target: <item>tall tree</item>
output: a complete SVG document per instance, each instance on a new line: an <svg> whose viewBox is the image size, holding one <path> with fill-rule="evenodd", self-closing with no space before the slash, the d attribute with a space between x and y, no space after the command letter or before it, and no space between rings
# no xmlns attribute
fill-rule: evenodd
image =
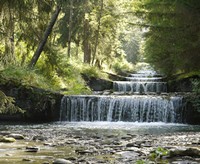
<svg viewBox="0 0 200 164"><path fill-rule="evenodd" d="M134 14L137 14L139 17L138 21L140 26L146 27L148 29L145 37L144 52L148 62L149 62L162 72L169 75L176 73L186 73L192 71L197 71L200 69L200 65L196 61L200 60L200 56L198 52L200 48L198 43L200 39L200 18L199 20L200 12L200 5L197 1L193 0L180 0L176 1L170 0L155 1L151 0L143 0L141 1L134 1Z"/></svg>
<svg viewBox="0 0 200 164"><path fill-rule="evenodd" d="M0 10L1 20L1 33L3 37L0 38L3 40L4 40L4 46L5 44L4 53L3 51L0 58L4 65L11 64L15 63L16 59L14 50L15 48L14 44L15 24L15 10L17 6L14 5L16 5L16 1L13 2L8 0L5 0L1 2Z"/></svg>
<svg viewBox="0 0 200 164"><path fill-rule="evenodd" d="M97 21L98 21L98 24L96 32L95 41L94 50L93 54L92 63L94 64L95 59L96 55L97 47L98 45L99 35L101 23L102 14L103 10L104 1L102 0L100 2L100 8Z"/></svg>
<svg viewBox="0 0 200 164"><path fill-rule="evenodd" d="M68 38L68 57L72 56L70 54L71 46L71 42L72 28L72 22L73 8L73 0L70 0L70 4L69 8L70 6L69 15L69 23Z"/></svg>
<svg viewBox="0 0 200 164"><path fill-rule="evenodd" d="M44 33L44 35L40 43L39 43L38 47L33 56L29 65L30 68L34 68L34 67L40 56L41 52L42 52L46 42L47 42L47 40L49 36L56 21L61 10L61 7L59 6L57 6L55 11L51 18L51 19Z"/></svg>

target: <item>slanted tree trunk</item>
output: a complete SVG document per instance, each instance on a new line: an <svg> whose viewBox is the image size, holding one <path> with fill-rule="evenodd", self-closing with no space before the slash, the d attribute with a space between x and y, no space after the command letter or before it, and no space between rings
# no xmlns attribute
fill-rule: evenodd
<svg viewBox="0 0 200 164"><path fill-rule="evenodd" d="M70 0L70 4L69 19L69 24L68 39L68 56L70 59L71 55L71 42L72 28L72 22L73 8L73 0Z"/></svg>
<svg viewBox="0 0 200 164"><path fill-rule="evenodd" d="M92 61L93 66L95 63L96 52L97 50L99 37L99 33L101 24L101 20L103 9L103 0L101 0L101 7L99 12L98 21L98 26L96 31L95 44L93 56Z"/></svg>
<svg viewBox="0 0 200 164"><path fill-rule="evenodd" d="M39 58L41 53L42 53L44 47L47 41L48 37L52 31L54 25L61 10L61 7L59 6L57 6L55 11L51 18L51 19L44 33L44 35L37 48L37 49L34 54L29 65L29 68L34 68L34 67L37 62Z"/></svg>

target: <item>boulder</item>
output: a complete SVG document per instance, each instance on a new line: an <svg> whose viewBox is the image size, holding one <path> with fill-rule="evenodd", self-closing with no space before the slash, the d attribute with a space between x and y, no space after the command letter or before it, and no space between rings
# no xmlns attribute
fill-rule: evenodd
<svg viewBox="0 0 200 164"><path fill-rule="evenodd" d="M199 157L200 157L200 149L196 147L178 147L180 148L172 149L171 148L169 155L170 153L170 157L183 156Z"/></svg>

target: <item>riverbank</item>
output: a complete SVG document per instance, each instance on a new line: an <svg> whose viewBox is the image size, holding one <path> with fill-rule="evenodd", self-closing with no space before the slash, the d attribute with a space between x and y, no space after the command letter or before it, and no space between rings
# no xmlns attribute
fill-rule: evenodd
<svg viewBox="0 0 200 164"><path fill-rule="evenodd" d="M36 164L43 163L47 164L56 163L71 163L84 164L88 163L93 164L97 163L114 164L132 164L147 161L151 161L151 163L171 163L181 163L185 162L194 164L200 162L200 127L196 126L162 124L158 126L156 124L151 126L147 122L141 126L136 124L114 123L107 123L109 122L98 125L100 126L89 127L86 123L81 124L69 123L61 124L61 123L29 125L2 125L0 135L4 136L17 138L15 134L21 135L25 138L17 139L12 143L6 143L0 142L1 148L0 147L1 154L0 163L8 163L14 160L16 164L21 163L29 163L31 162ZM165 150L170 154L163 154ZM130 129L123 128L121 125L125 127L130 127ZM138 129L133 130L133 127L138 127ZM158 133L154 133L156 128ZM89 123L93 125L95 123Z"/></svg>

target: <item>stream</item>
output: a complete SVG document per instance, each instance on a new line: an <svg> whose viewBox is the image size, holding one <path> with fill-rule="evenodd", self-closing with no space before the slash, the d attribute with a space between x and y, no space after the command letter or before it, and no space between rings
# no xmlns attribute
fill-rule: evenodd
<svg viewBox="0 0 200 164"><path fill-rule="evenodd" d="M108 95L78 95L64 96L61 101L60 120L56 122L42 123L35 124L18 122L12 123L2 122L0 126L0 164L12 163L17 164L25 163L44 164L95 164L99 163L110 164L166 164L170 163L175 164L196 164L200 163L200 125L189 125L185 123L185 108L182 96L174 93L167 93L167 84L163 80L162 76L153 71L141 71L126 77L126 81L117 81L113 82L113 93Z"/></svg>
<svg viewBox="0 0 200 164"><path fill-rule="evenodd" d="M172 151L181 149L182 150L193 148L197 149L200 156L200 126L195 125L179 124L158 122L154 123L122 122L63 122L57 122L33 124L21 123L9 123L5 122L0 125L0 135L9 136L9 134L19 134L24 136L24 139L17 139L16 142L10 143L6 143L0 142L0 163L33 163L37 164L46 163L75 163L80 164L92 163L121 164L119 163L134 164L141 160L148 162L156 163L157 161L149 159L150 153L160 147L166 148ZM184 164L184 162L188 164L192 163L192 164L200 162L200 158L196 154L189 156L183 152L181 156L166 158L160 160L160 163L177 163ZM31 152L27 151L27 147L39 148L37 152Z"/></svg>

